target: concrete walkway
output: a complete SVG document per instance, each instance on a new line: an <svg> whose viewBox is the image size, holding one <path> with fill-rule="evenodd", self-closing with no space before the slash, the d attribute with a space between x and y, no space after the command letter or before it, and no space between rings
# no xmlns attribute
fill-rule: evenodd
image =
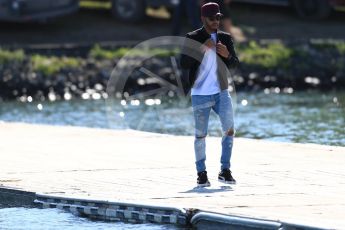
<svg viewBox="0 0 345 230"><path fill-rule="evenodd" d="M237 215L313 225L328 228L345 229L345 171L344 167L345 157L345 148L310 144L295 144L236 138L233 156L232 171L239 184L228 186L217 182L217 174L219 169L220 147L220 138L207 137L207 168L212 186L210 188L196 189L196 174L194 166L193 137L161 135L134 131L119 131L73 127L66 127L35 125L12 123L0 123L0 186L23 189L29 191L67 197L76 197L168 206L199 209L229 215Z"/></svg>

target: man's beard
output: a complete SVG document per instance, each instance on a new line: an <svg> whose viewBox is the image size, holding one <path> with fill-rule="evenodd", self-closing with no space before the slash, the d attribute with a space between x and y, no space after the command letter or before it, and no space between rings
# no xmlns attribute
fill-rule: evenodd
<svg viewBox="0 0 345 230"><path fill-rule="evenodd" d="M219 27L219 25L215 25L209 24L208 27L210 30L217 31L217 30Z"/></svg>

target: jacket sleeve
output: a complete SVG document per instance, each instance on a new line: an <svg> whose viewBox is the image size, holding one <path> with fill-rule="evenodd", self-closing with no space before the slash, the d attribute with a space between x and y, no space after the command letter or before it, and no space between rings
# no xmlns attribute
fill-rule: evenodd
<svg viewBox="0 0 345 230"><path fill-rule="evenodd" d="M236 68L239 64L239 60L236 54L232 37L231 38L230 34L226 40L227 41L226 44L225 44L229 52L230 53L229 58L223 58L224 63L229 67L227 68Z"/></svg>

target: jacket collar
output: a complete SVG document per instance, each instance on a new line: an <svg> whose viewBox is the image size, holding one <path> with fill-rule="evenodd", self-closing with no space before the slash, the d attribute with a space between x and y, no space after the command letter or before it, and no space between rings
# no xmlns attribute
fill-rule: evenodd
<svg viewBox="0 0 345 230"><path fill-rule="evenodd" d="M206 38L210 38L210 35L206 30L204 26L201 28L202 37L203 36ZM218 36L220 31L218 28L216 32L217 34L217 40L219 36Z"/></svg>
<svg viewBox="0 0 345 230"><path fill-rule="evenodd" d="M201 30L202 35L206 37L210 37L210 33L209 35L204 26L203 26Z"/></svg>

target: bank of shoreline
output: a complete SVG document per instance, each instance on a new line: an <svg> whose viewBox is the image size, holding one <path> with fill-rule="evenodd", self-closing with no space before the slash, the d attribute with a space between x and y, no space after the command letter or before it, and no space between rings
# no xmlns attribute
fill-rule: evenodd
<svg viewBox="0 0 345 230"><path fill-rule="evenodd" d="M30 96L36 99L45 98L52 92L62 98L66 92L80 96L89 89L101 88L104 92L111 76L111 72L123 55L127 53L135 44L115 43L106 43L99 45L69 45L53 47L42 46L26 47L22 49L17 48L12 50L0 49L0 96L4 99L12 99L24 96ZM258 91L273 88L281 91L313 89L328 90L341 90L345 88L345 41L333 40L312 40L306 43L295 42L287 43L279 41L271 41L264 40L257 42L253 41L237 45L237 51L241 61L241 65L231 73L237 91ZM145 55L136 58L140 61L144 59L144 64L140 63L132 68L143 66L168 81L174 71L171 65L171 55L178 60L178 53L169 51L163 55L159 54L145 61ZM138 91L140 87L137 83L139 78L146 78L141 75L128 77L128 87ZM145 85L149 88L156 88L157 83Z"/></svg>

